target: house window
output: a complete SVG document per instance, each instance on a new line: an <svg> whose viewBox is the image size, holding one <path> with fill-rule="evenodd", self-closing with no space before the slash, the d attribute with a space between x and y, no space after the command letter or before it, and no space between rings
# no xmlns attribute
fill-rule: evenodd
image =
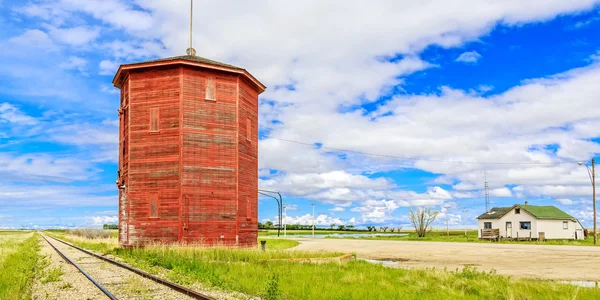
<svg viewBox="0 0 600 300"><path fill-rule="evenodd" d="M520 229L523 230L531 230L531 222L520 222Z"/></svg>
<svg viewBox="0 0 600 300"><path fill-rule="evenodd" d="M249 141L251 140L251 130L252 130L251 126L251 122L250 118L247 118L246 123L246 140Z"/></svg>
<svg viewBox="0 0 600 300"><path fill-rule="evenodd" d="M491 229L492 227L492 222L484 222L484 229Z"/></svg>
<svg viewBox="0 0 600 300"><path fill-rule="evenodd" d="M515 214L520 214L520 208L516 208L515 210Z"/></svg>
<svg viewBox="0 0 600 300"><path fill-rule="evenodd" d="M152 107L150 110L150 132L158 132L159 130L159 117L160 119L159 112L159 107Z"/></svg>
<svg viewBox="0 0 600 300"><path fill-rule="evenodd" d="M568 221L563 221L563 228L564 230L568 230Z"/></svg>
<svg viewBox="0 0 600 300"><path fill-rule="evenodd" d="M158 193L152 193L150 196L150 218L158 218Z"/></svg>
<svg viewBox="0 0 600 300"><path fill-rule="evenodd" d="M207 77L206 82L205 100L211 100L215 101L216 99L216 89L215 78L213 77Z"/></svg>

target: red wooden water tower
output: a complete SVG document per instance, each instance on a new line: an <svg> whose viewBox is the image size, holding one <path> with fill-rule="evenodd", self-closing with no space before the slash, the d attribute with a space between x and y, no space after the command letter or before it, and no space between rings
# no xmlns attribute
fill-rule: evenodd
<svg viewBox="0 0 600 300"><path fill-rule="evenodd" d="M252 246L257 244L258 135L258 95L267 88L244 69L196 56L192 48L191 55L167 58L120 66L112 82L121 91L120 104L119 167L117 183L119 190L119 241L122 246L141 246L151 243L193 243Z"/></svg>

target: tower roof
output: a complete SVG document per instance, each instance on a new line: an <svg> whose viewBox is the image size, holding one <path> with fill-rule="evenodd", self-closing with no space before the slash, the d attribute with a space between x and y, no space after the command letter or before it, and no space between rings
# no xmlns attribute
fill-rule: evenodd
<svg viewBox="0 0 600 300"><path fill-rule="evenodd" d="M259 92L260 94L267 88L247 71L245 69L235 66L198 56L186 55L182 56L178 56L151 60L140 62L121 65L118 70L113 79L113 86L120 88L122 80L130 70L179 64L201 67L209 69L217 70L235 73L245 76L249 81L253 83Z"/></svg>

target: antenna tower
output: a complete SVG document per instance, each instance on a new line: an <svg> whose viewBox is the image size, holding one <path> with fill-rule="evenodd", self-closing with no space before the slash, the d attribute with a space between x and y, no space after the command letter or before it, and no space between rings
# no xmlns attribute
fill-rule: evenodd
<svg viewBox="0 0 600 300"><path fill-rule="evenodd" d="M489 203L490 205L489 196L489 188L487 178L487 173L485 169L484 170L484 176L485 182L484 186L485 196L485 202L486 212L490 211L489 210Z"/></svg>

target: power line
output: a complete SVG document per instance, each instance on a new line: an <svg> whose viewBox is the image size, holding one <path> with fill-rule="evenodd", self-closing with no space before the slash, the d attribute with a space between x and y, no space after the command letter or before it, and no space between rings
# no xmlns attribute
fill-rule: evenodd
<svg viewBox="0 0 600 300"><path fill-rule="evenodd" d="M448 160L436 159L431 159L410 157L406 157L373 153L367 152L344 149L324 146L320 146L319 149L325 149L335 151L353 153L372 156L390 158L405 160L418 161L425 161L445 163L473 164L486 165L553 165L569 163L576 163L576 161L567 161L545 162L487 162L465 161ZM314 144L286 139L270 136L265 136L265 137L286 142L308 146L315 147L315 144Z"/></svg>

